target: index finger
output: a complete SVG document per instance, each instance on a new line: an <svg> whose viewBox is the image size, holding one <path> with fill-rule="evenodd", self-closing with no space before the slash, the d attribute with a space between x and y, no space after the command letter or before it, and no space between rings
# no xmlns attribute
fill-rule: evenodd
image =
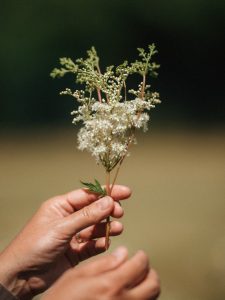
<svg viewBox="0 0 225 300"><path fill-rule="evenodd" d="M73 208L75 211L80 209L90 204L98 199L99 199L99 195L91 192L87 189L78 189L65 194L64 197L65 201L69 203ZM121 185L115 185L112 190L111 197L116 201L118 201L126 199L130 197L131 193L131 191L129 187Z"/></svg>

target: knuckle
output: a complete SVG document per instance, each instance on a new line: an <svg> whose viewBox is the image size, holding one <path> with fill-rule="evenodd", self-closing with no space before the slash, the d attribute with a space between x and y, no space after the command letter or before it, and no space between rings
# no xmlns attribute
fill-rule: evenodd
<svg viewBox="0 0 225 300"><path fill-rule="evenodd" d="M112 278L108 276L102 279L101 284L102 294L104 294L106 298L104 299L110 300L108 299L113 299L113 297L117 294L118 290L117 284L116 284L115 280L112 280Z"/></svg>
<svg viewBox="0 0 225 300"><path fill-rule="evenodd" d="M116 260L114 255L110 254L112 255L107 256L107 261L106 262L109 267L110 270L112 270L118 265L117 260Z"/></svg>
<svg viewBox="0 0 225 300"><path fill-rule="evenodd" d="M81 211L82 216L85 218L86 218L90 219L92 216L91 210L90 210L89 206L85 206L87 207L83 207Z"/></svg>
<svg viewBox="0 0 225 300"><path fill-rule="evenodd" d="M103 277L101 283L101 287L103 291L103 292L108 293L110 293L112 286L112 284L108 277L104 277L104 279Z"/></svg>
<svg viewBox="0 0 225 300"><path fill-rule="evenodd" d="M59 197L61 196L55 196L51 198L48 198L50 199L44 201L41 205L41 209L49 209L54 206L58 203L60 203L61 198Z"/></svg>

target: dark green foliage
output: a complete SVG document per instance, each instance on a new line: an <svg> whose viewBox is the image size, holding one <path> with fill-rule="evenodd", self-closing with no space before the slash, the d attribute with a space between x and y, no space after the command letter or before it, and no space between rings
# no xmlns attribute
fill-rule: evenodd
<svg viewBox="0 0 225 300"><path fill-rule="evenodd" d="M89 191L100 195L102 196L106 196L107 194L106 190L107 189L103 188L102 187L97 179L95 179L95 183L90 183L81 181L82 184L87 188L88 188Z"/></svg>

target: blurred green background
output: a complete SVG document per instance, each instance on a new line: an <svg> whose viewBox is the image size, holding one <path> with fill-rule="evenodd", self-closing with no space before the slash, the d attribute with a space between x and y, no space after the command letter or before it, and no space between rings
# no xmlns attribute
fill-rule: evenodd
<svg viewBox="0 0 225 300"><path fill-rule="evenodd" d="M162 283L162 300L223 300L225 293L225 200L225 108L224 95L225 2L205 0L137 1L115 1L68 0L22 1L1 0L0 19L0 171L0 249L4 248L42 202L49 197L79 187L79 179L91 180L94 176L104 181L103 170L85 153L76 151L76 130L71 124L70 112L75 107L70 98L58 96L58 92L66 87L73 87L73 79L52 80L48 74L57 64L58 58L63 56L80 57L93 45L97 48L103 67L110 64L117 64L126 59L133 60L136 56L136 48L155 42L159 51L157 60L161 65L159 79L152 81L153 88L159 91L163 102L152 114L151 129L147 135L138 135L139 144L133 148L131 157L126 160L118 182L129 185L133 191L132 199L123 205L126 212L124 219L125 231L122 236L113 240L112 248L120 244L126 245L131 253L140 248L147 251L155 268L159 271Z"/></svg>

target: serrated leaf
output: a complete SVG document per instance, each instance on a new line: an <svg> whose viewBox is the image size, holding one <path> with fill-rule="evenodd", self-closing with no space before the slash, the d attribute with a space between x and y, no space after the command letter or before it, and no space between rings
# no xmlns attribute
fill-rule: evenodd
<svg viewBox="0 0 225 300"><path fill-rule="evenodd" d="M95 183L86 182L80 181L85 187L87 187L90 192L96 193L102 196L104 196L108 193L106 193L106 189L101 187L101 185L97 179L95 179Z"/></svg>

